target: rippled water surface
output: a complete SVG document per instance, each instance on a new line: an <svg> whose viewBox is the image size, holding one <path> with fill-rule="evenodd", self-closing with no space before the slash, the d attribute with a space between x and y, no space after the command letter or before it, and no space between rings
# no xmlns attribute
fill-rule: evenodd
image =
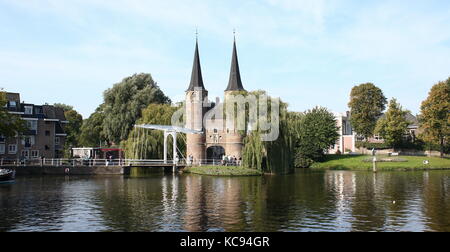
<svg viewBox="0 0 450 252"><path fill-rule="evenodd" d="M365 172L323 172L301 171L294 175L281 176L234 178L221 178L190 175L154 174L124 178L120 176L103 177L21 177L13 184L0 184L0 231L446 231L450 231L450 171L369 173Z"/></svg>

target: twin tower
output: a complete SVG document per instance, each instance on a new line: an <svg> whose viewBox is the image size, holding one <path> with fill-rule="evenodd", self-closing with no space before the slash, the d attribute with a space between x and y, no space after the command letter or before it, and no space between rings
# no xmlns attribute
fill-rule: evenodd
<svg viewBox="0 0 450 252"><path fill-rule="evenodd" d="M243 139L236 128L227 126L225 119L221 116L222 104L216 104L213 108L208 101L208 92L205 88L202 76L198 45L198 41L196 41L194 60L190 84L186 94L186 114L186 128L203 132L202 134L187 134L187 157L193 157L194 163L205 162L219 162L224 155L238 159L242 157ZM239 67L236 45L236 40L234 40L232 56L231 68L228 86L225 92L225 102L227 97L237 91L245 91L242 84ZM208 115L208 114L214 114L212 121Z"/></svg>

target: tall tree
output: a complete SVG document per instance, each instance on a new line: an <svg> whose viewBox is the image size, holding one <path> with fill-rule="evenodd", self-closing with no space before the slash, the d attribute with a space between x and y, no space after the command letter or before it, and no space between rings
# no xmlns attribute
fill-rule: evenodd
<svg viewBox="0 0 450 252"><path fill-rule="evenodd" d="M388 110L383 117L378 120L375 130L375 133L383 137L388 145L395 148L399 147L404 141L404 136L410 123L406 118L409 112L408 110L403 110L401 105L397 101L394 97L390 102Z"/></svg>
<svg viewBox="0 0 450 252"><path fill-rule="evenodd" d="M136 128L131 131L127 140L122 142L122 146L125 151L127 158L136 159L163 159L164 135L162 131L151 130L138 128ZM174 113L179 110L182 105L176 107L166 104L150 104L142 113L142 117L138 120L137 124L148 124L167 125L171 125L172 121L171 120ZM177 142L177 146L181 152L181 155L185 155L185 140L186 136L178 133ZM172 144L172 139L169 137L169 144ZM168 155L171 155L170 150Z"/></svg>
<svg viewBox="0 0 450 252"><path fill-rule="evenodd" d="M295 161L296 167L307 167L313 163L311 162L320 161L324 157L327 150L336 143L339 137L337 122L335 116L325 108L317 107L306 112L300 121L298 129L298 139L296 148Z"/></svg>
<svg viewBox="0 0 450 252"><path fill-rule="evenodd" d="M103 130L103 124L105 119L105 115L103 109L104 105L100 105L96 110L89 118L84 120L81 128L81 132L79 138L79 145L86 147L97 147L102 145L102 143L106 142L106 137Z"/></svg>
<svg viewBox="0 0 450 252"><path fill-rule="evenodd" d="M159 104L170 104L171 100L162 92L150 74L136 74L122 80L122 82L114 85L113 88L107 90L104 94L104 113L105 119L103 122L103 130L105 135L110 142L118 144L123 140L127 139L128 135L136 121L141 117L142 110L146 108L150 104L154 103Z"/></svg>
<svg viewBox="0 0 450 252"><path fill-rule="evenodd" d="M19 116L15 115L9 113L5 107L7 104L6 93L4 92L0 92L0 136L11 137L15 136L26 130L26 126L25 121L22 120Z"/></svg>
<svg viewBox="0 0 450 252"><path fill-rule="evenodd" d="M447 141L448 143L450 136L450 78L444 82L440 82L433 86L426 100L421 104L421 114L419 118L423 132L423 136L424 140L430 143L438 143L440 146L441 157L444 157L444 148Z"/></svg>
<svg viewBox="0 0 450 252"><path fill-rule="evenodd" d="M81 129L83 122L82 114L81 116L76 110L75 111L73 106L68 105L60 103L55 103L54 106L60 108L64 109L64 114L66 119L69 123L65 125L64 129L67 135L67 136L64 148L66 157L70 157L72 147L77 147L79 143L79 138L81 133Z"/></svg>
<svg viewBox="0 0 450 252"><path fill-rule="evenodd" d="M373 135L377 122L382 113L386 109L387 100L382 91L382 90L371 83L367 83L354 87L351 92L349 106L351 110L351 122L354 129L358 134L363 136L367 139Z"/></svg>

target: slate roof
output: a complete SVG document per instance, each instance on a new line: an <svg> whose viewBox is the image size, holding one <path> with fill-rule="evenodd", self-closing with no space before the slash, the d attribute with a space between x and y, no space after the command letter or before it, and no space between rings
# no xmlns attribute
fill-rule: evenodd
<svg viewBox="0 0 450 252"><path fill-rule="evenodd" d="M196 45L195 50L194 59L190 85L187 91L195 91L199 89L205 90L205 89L202 76L201 66L199 52L198 45L198 41L196 41Z"/></svg>
<svg viewBox="0 0 450 252"><path fill-rule="evenodd" d="M245 91L242 84L240 72L238 59L236 45L236 41L234 41L232 58L230 74L229 83L227 89L224 91Z"/></svg>

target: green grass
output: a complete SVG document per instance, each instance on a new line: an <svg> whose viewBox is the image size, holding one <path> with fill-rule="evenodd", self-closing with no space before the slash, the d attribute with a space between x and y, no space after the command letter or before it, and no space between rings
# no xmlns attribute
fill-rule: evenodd
<svg viewBox="0 0 450 252"><path fill-rule="evenodd" d="M411 170L445 169L450 169L450 159L443 159L436 157L403 156L399 157L391 157L394 159L399 159L406 160L406 162L377 162L377 169L380 171ZM363 161L372 158L371 156L363 156L365 155L357 156L335 155L329 155L324 162L317 163L313 164L312 169L344 170L372 170L373 164L370 162L365 162ZM429 164L424 166L423 162L424 160L428 160ZM377 156L378 159L385 158L389 158L386 156Z"/></svg>
<svg viewBox="0 0 450 252"><path fill-rule="evenodd" d="M187 168L183 170L183 172L188 173L203 175L216 176L261 176L263 173L259 171L254 169L250 169L245 167L225 166L202 166L200 167L187 167Z"/></svg>

